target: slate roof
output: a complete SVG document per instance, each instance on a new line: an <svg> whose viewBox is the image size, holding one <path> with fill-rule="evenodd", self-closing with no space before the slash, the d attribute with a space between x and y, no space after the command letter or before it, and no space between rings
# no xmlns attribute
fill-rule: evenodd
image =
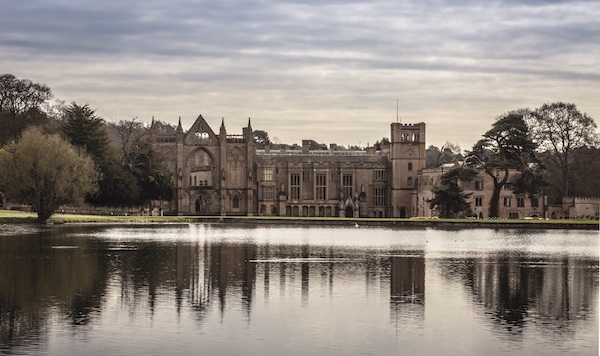
<svg viewBox="0 0 600 356"><path fill-rule="evenodd" d="M375 154L377 155L322 155L300 154L267 154L263 155L259 154L255 156L257 164L285 164L300 164L305 163L309 164L320 163L363 164L385 164L389 163L387 155Z"/></svg>

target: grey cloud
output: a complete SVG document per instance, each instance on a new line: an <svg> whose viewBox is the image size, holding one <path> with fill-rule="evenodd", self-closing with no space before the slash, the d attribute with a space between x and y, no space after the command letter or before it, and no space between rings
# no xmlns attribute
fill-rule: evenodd
<svg viewBox="0 0 600 356"><path fill-rule="evenodd" d="M485 100L493 82L500 82L517 92L524 82L532 83L531 92L549 84L561 83L567 95L575 91L571 82L593 86L600 78L596 57L600 57L600 24L596 18L600 5L596 2L574 1L508 0L483 3L474 0L374 1L164 1L152 0L60 1L25 0L7 2L0 13L0 63L5 73L20 68L24 76L38 81L35 75L57 78L73 75L72 81L48 82L55 92L106 96L101 103L111 103L110 112L129 112L140 107L131 104L125 108L112 107L110 95L133 96L138 93L141 101L154 105L150 111L174 111L172 104L160 109L149 96L164 96L164 102L181 100L181 96L192 95L209 110L229 110L226 95L238 99L245 95L257 104L245 109L284 115L305 111L320 121L327 106L357 108L383 104L401 94L411 98L406 104L415 113L438 116L441 111L426 111L421 100L438 100L435 106L464 110L472 103L453 104L459 100L485 102L491 108L510 109L510 102L521 105L524 99L501 92Z"/></svg>

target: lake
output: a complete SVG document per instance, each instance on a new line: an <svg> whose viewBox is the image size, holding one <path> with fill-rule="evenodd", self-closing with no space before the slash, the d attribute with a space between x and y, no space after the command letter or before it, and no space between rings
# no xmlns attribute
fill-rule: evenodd
<svg viewBox="0 0 600 356"><path fill-rule="evenodd" d="M0 225L0 354L165 355L386 355L409 354L432 355L597 355L599 350L599 231L403 228L201 224L171 225L64 225L60 226Z"/></svg>

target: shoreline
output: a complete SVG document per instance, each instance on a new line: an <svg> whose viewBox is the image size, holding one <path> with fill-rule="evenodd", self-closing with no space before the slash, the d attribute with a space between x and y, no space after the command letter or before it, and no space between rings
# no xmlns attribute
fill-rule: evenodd
<svg viewBox="0 0 600 356"><path fill-rule="evenodd" d="M394 228L430 228L460 228L473 229L477 228L538 229L596 230L600 230L599 220L513 220L501 219L495 220L419 218L402 219L398 218L358 218L302 217L230 216L120 216L64 214L59 213L53 215L46 224L50 225L73 224L166 224L175 223L204 223L237 225L241 224L264 225L299 225L308 226L312 225L345 227L354 226L372 226ZM35 224L35 213L16 211L0 210L0 224Z"/></svg>
<svg viewBox="0 0 600 356"><path fill-rule="evenodd" d="M479 220L457 219L396 219L392 218L382 219L361 218L357 219L347 218L330 219L320 218L277 218L233 217L215 218L199 217L193 221L196 222L231 224L282 225L303 225L336 226L345 227L356 226L360 227L369 226L396 228L414 227L431 228L467 228L472 229L483 228L534 229L560 229L583 230L600 230L600 225L596 223L557 220L553 221L540 220L526 221L520 220L516 221L508 220Z"/></svg>

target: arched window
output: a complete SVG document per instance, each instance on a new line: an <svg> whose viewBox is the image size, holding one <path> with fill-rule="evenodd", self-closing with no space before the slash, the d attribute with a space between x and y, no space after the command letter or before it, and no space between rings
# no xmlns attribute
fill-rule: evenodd
<svg viewBox="0 0 600 356"><path fill-rule="evenodd" d="M232 202L232 206L234 209L238 209L239 207L239 198L238 196L234 196Z"/></svg>
<svg viewBox="0 0 600 356"><path fill-rule="evenodd" d="M407 180L407 185L410 187L414 186L413 185L413 179L412 177L408 177Z"/></svg>
<svg viewBox="0 0 600 356"><path fill-rule="evenodd" d="M413 170L413 166L412 162L409 162L408 165L408 170L411 171Z"/></svg>

